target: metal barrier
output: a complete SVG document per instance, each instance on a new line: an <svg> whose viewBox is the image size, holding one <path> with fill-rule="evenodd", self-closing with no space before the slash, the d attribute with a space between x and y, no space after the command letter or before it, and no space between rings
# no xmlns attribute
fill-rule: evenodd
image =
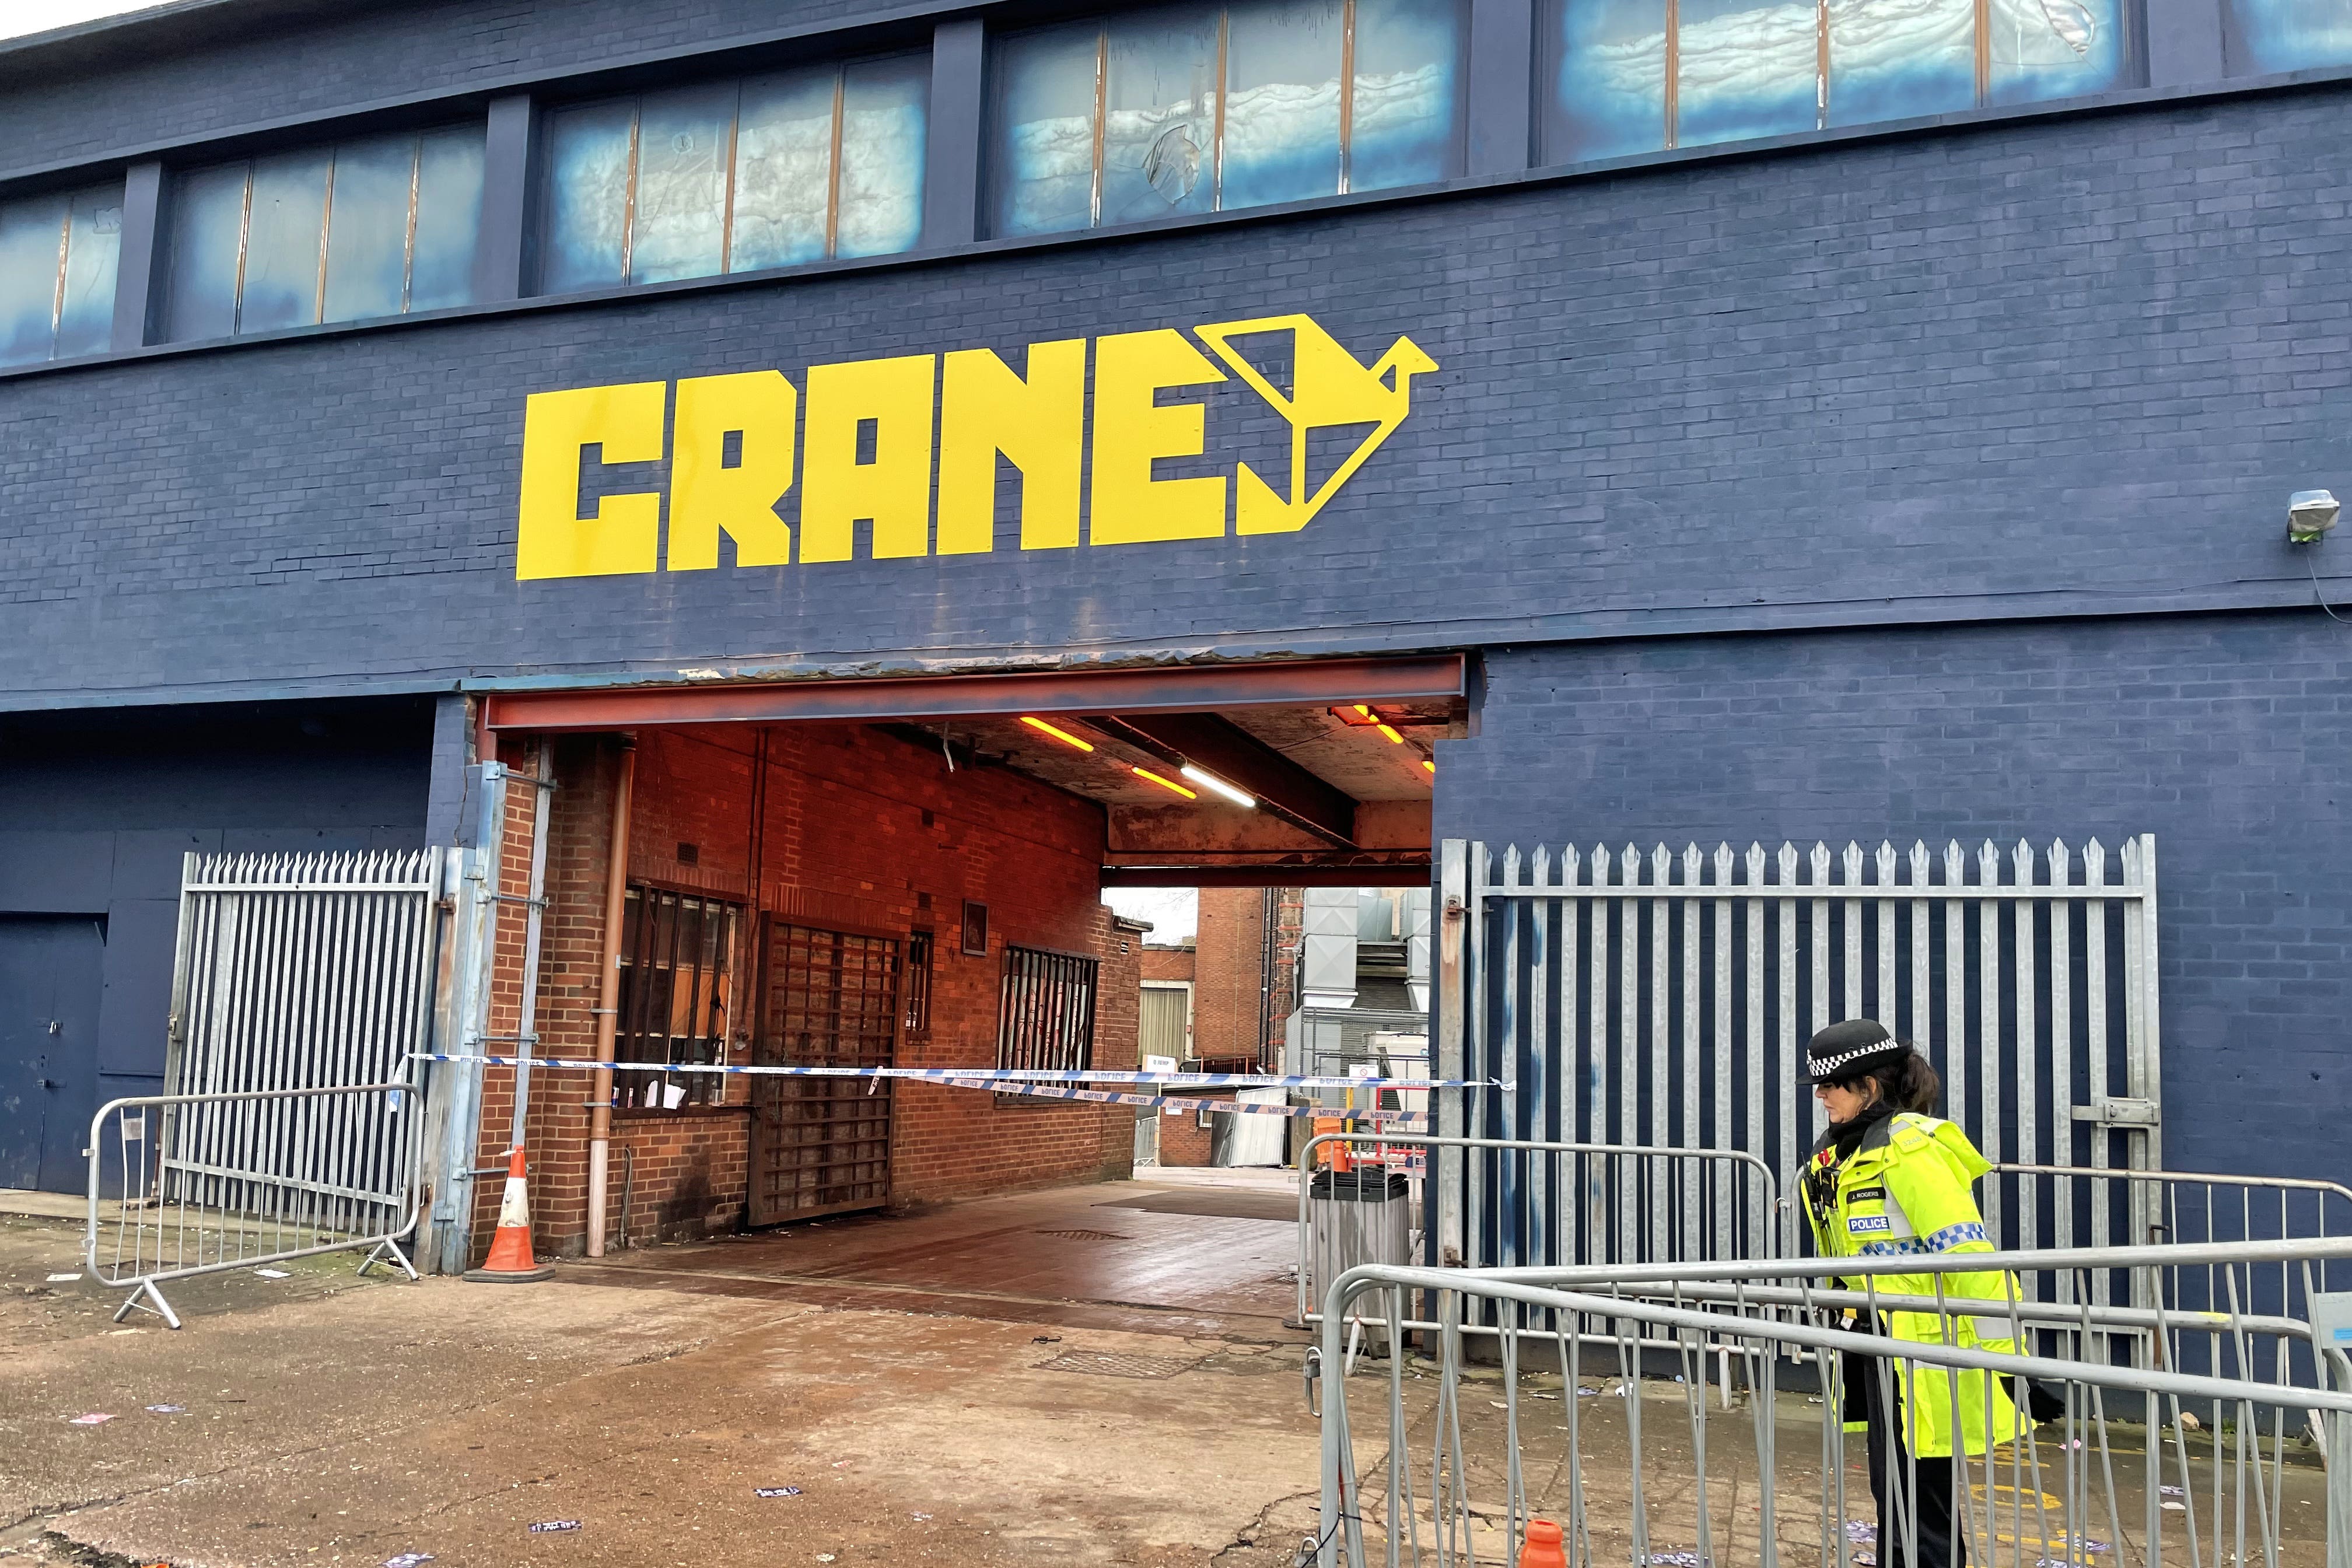
<svg viewBox="0 0 2352 1568"><path fill-rule="evenodd" d="M2352 1258L2352 1239L1939 1256L1932 1296L1895 1296L1878 1278L1918 1274L1918 1257L1570 1269L1496 1270L1360 1268L1332 1286L1309 1380L1322 1379L1322 1507L1312 1558L1324 1566L1513 1563L1533 1517L1558 1522L1572 1568L1727 1568L1737 1563L1866 1568L1968 1563L1975 1568L2160 1568L2168 1552L2194 1568L2306 1563L2352 1568L2352 1299L2319 1297L2324 1336L2300 1318L2258 1313L2242 1305L2255 1271ZM2042 1408L1982 1452L1939 1463L1895 1447L1876 1485L1857 1462L1867 1446L1846 1433L1848 1388L1890 1409L1921 1378L1939 1383L1955 1405L2002 1381ZM1354 1378L1342 1332L1359 1298L1382 1294L1396 1316L1408 1291L1437 1302L1434 1359L1389 1358L1383 1377ZM2164 1279L2190 1270L2222 1282L2224 1307L2208 1312L2094 1305L2080 1279L2063 1306L2042 1277L2107 1269L2151 1272L2158 1304L2179 1294ZM1894 1310L1975 1318L1984 1337L2013 1339L2019 1354L1847 1331ZM1349 1394L1382 1384L1386 1454L1352 1437ZM2020 1280L1990 1301L1946 1295L1952 1276L1999 1270ZM1496 1323L1498 1367L1465 1364L1465 1321ZM1838 1371L1814 1396L1780 1382L1797 1356ZM1680 1376L1642 1377L1641 1342L1672 1343ZM1606 1323L1613 1354L1569 1328ZM2287 1412L2307 1412L2311 1448Z"/></svg>
<svg viewBox="0 0 2352 1568"><path fill-rule="evenodd" d="M163 1282L343 1249L369 1248L359 1272L388 1260L414 1279L417 1274L399 1245L416 1226L419 1206L418 1158L422 1103L413 1084L391 1082L351 1086L119 1099L100 1108L91 1123L84 1258L87 1272L103 1285L132 1291L113 1316L118 1322L135 1307L154 1312L174 1330L181 1322L158 1286Z"/></svg>
<svg viewBox="0 0 2352 1568"><path fill-rule="evenodd" d="M1776 1179L1760 1157L1740 1151L1452 1137L1374 1131L1319 1133L1305 1145L1299 1156L1297 1310L1300 1322L1321 1321L1314 1281L1308 1191L1323 1149L1345 1148L1353 1164L1401 1166L1413 1175L1415 1213L1425 1215L1423 1170L1433 1151L1453 1152L1486 1168L1491 1191L1553 1194L1548 1233L1514 1228L1511 1251L1532 1261L1638 1266L1782 1256ZM1407 1319L1404 1328L1434 1328L1432 1322ZM1385 1327L1376 1315L1360 1321Z"/></svg>

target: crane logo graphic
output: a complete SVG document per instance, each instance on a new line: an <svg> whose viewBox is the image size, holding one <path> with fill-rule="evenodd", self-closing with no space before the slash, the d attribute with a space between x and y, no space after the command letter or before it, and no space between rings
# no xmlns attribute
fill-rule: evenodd
<svg viewBox="0 0 2352 1568"><path fill-rule="evenodd" d="M1277 410L1293 429L1286 486L1277 489L1244 461L1236 470L1235 528L1242 534L1295 531L1307 524L1402 424L1411 410L1411 377L1436 371L1436 363L1408 337L1400 337L1369 370L1309 316L1298 314L1200 327L1195 331L1242 380ZM1234 346L1235 338L1283 332L1293 335L1294 391L1286 396ZM1309 433L1367 424L1372 426L1346 458L1310 493L1308 487Z"/></svg>
<svg viewBox="0 0 2352 1568"><path fill-rule="evenodd" d="M1439 368L1412 337L1398 336L1369 365L1312 317L1296 314L1031 343L1009 359L988 347L807 366L795 379L777 369L534 393L522 409L516 574L522 580L1023 552L1286 533L1306 529L1410 416L1414 379ZM1264 467L1212 447L1207 395L1187 391L1240 382L1278 418L1285 459ZM610 465L661 464L664 489L631 490ZM1018 476L1018 506L1002 506L1006 465ZM1163 467L1172 459L1194 471L1171 477ZM1221 414L1216 447L1233 436Z"/></svg>

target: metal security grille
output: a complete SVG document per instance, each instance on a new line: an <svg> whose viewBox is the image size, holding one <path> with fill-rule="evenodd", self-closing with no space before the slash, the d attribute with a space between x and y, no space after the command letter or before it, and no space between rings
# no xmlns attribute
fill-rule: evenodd
<svg viewBox="0 0 2352 1568"><path fill-rule="evenodd" d="M731 1020L734 940L740 909L735 904L640 885L626 889L615 1057L619 1061L709 1065L723 1061ZM635 1072L614 1075L617 1105L666 1110L725 1100L725 1077L706 1073L666 1075Z"/></svg>
<svg viewBox="0 0 2352 1568"><path fill-rule="evenodd" d="M891 1087L886 1079L753 1077L750 1224L768 1225L833 1213L881 1206L888 1200ZM880 935L801 926L771 919L762 943L761 1002L754 1059L764 1065L877 1067L893 1065L901 1012L899 939Z"/></svg>
<svg viewBox="0 0 2352 1568"><path fill-rule="evenodd" d="M1466 1097L1472 1135L1741 1150L1765 1157L1789 1190L1819 1121L1795 1066L1812 1031L1845 1017L1874 1016L1921 1047L1943 1075L1945 1110L1993 1162L2103 1172L2159 1165L2155 845L2144 836L2120 847L1945 846L1746 848L1503 852L1450 842L1441 876L1468 917L1445 933L1448 963L1460 964L1459 1059L1466 1075L1513 1081L1517 1089ZM1767 1223L1728 1203L1655 1186L1590 1194L1517 1188L1507 1164L1469 1159L1463 1184L1465 1261L1475 1265L1655 1259L1740 1245L1734 1230ZM2053 1177L2008 1172L1980 1184L1987 1222L2009 1246L2105 1246L2147 1236L2141 1184L2109 1181L2062 1201Z"/></svg>
<svg viewBox="0 0 2352 1568"><path fill-rule="evenodd" d="M1080 1070L1091 1068L1098 963L1091 957L1007 945L1000 1023L999 1067L1006 1069Z"/></svg>
<svg viewBox="0 0 2352 1568"><path fill-rule="evenodd" d="M413 1079L410 1053L427 1049L441 927L436 904L442 870L440 850L287 855L187 855L184 859L173 995L169 1023L164 1089L167 1095L210 1094L385 1082Z"/></svg>
<svg viewBox="0 0 2352 1568"><path fill-rule="evenodd" d="M909 933L907 944L904 1031L908 1039L920 1039L929 1036L931 1000L934 933L928 930L918 930Z"/></svg>

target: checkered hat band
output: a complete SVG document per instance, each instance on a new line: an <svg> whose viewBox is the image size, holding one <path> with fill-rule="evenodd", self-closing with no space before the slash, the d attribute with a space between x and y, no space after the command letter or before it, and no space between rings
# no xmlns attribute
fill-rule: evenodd
<svg viewBox="0 0 2352 1568"><path fill-rule="evenodd" d="M1888 1038L1831 1057L1811 1058L1811 1070L1816 1073L1826 1073L1850 1063L1903 1049L1901 1042Z"/></svg>

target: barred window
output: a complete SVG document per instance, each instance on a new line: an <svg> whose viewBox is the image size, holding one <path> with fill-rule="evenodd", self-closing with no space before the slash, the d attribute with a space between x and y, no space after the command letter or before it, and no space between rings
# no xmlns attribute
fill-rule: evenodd
<svg viewBox="0 0 2352 1568"><path fill-rule="evenodd" d="M615 1055L616 1061L706 1065L723 1062L731 1016L732 963L740 905L635 884L625 894ZM672 1110L687 1105L724 1103L726 1077L717 1073L615 1073L615 1103L625 1108Z"/></svg>
<svg viewBox="0 0 2352 1568"><path fill-rule="evenodd" d="M928 1036L930 1009L934 933L927 929L911 931L907 942L905 963L905 1006L904 1033L912 1038Z"/></svg>
<svg viewBox="0 0 2352 1568"><path fill-rule="evenodd" d="M999 1068L1008 1069L1083 1070L1091 1068L1098 964L1094 958L1007 944L1000 1028Z"/></svg>

